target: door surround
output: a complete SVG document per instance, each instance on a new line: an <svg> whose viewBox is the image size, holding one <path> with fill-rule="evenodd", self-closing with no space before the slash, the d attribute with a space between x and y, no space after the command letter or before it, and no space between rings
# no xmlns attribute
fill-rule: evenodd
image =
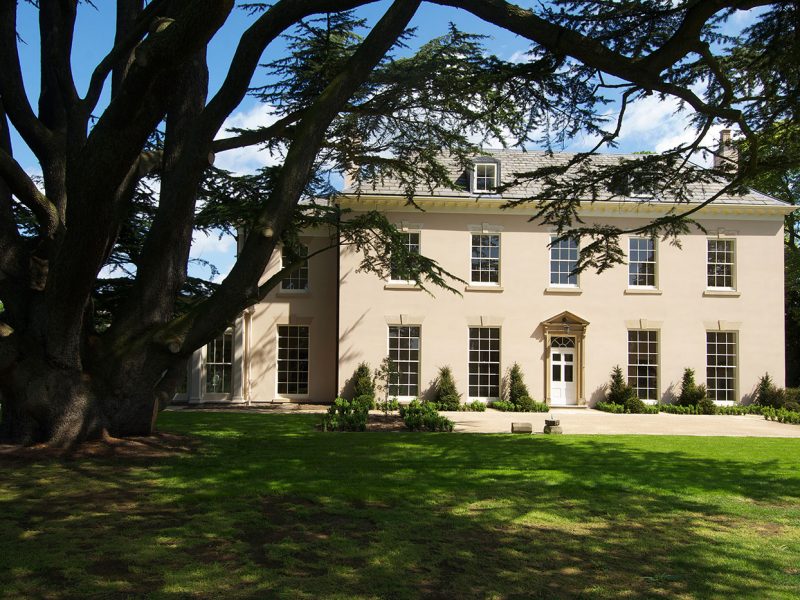
<svg viewBox="0 0 800 600"><path fill-rule="evenodd" d="M541 323L544 335L544 372L545 400L548 405L552 404L551 381L551 358L550 345L553 337L573 337L575 341L575 386L576 404L571 406L586 406L585 381L585 340L586 332L589 322L568 311L563 311Z"/></svg>

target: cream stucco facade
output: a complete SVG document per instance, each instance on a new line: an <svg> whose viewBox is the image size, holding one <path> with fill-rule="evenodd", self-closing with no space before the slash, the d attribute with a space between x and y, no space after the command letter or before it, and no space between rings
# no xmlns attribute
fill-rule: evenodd
<svg viewBox="0 0 800 600"><path fill-rule="evenodd" d="M586 270L573 285L553 285L549 228L528 221L532 209L501 210L502 199L439 195L415 199L424 212L408 206L399 194L342 195L340 203L353 211L379 209L420 245L418 250L467 283L455 283L458 294L435 288L428 293L413 284L386 280L356 270L362 258L346 246L323 251L308 260L307 290L276 290L241 318L233 328L232 389L226 400L244 402L269 402L280 399L325 403L340 393L360 361L376 366L391 350L410 371L399 396L427 396L440 366L450 365L464 400L490 400L501 393L494 384L515 361L522 367L531 396L554 404L591 405L602 398L613 366L648 375L644 396L651 401L668 401L677 390L685 367L693 368L702 384L717 366L725 376L710 387L731 388L719 392L719 402L748 401L760 376L767 372L782 386L784 379L783 218L789 208L776 201L740 201L710 205L697 215L706 232L696 229L680 238L682 248L655 240L648 285L631 286L628 265L620 265L601 274ZM629 230L670 209L662 203L600 202L582 207L582 217L589 223L611 223ZM473 282L472 259L475 236L491 236L498 282ZM219 396L202 392L206 349L195 356L188 401L220 400ZM708 261L711 248L726 248L727 285L710 286ZM303 238L311 254L330 245L336 233L320 232ZM637 371L636 340L648 339L644 371ZM281 257L274 256L264 277L279 272ZM489 388L479 374L491 372ZM621 238L622 248L631 249L628 237ZM491 341L480 342L481 331L490 335Z"/></svg>

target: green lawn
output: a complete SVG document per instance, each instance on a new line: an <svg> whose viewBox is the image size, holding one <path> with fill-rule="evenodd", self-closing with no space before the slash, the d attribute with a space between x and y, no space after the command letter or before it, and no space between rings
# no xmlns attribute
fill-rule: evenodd
<svg viewBox="0 0 800 600"><path fill-rule="evenodd" d="M389 598L800 598L800 440L629 436L537 436L377 433L318 433L312 428L319 416L200 413L164 413L159 424L163 430L192 434L201 440L194 456L159 459L30 462L6 459L0 462L0 598L184 597Z"/></svg>

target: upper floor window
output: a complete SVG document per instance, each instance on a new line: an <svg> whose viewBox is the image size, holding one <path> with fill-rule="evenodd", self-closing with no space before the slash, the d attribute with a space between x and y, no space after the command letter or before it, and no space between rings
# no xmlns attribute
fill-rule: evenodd
<svg viewBox="0 0 800 600"><path fill-rule="evenodd" d="M499 284L500 260L500 234L473 234L471 245L471 282L481 284Z"/></svg>
<svg viewBox="0 0 800 600"><path fill-rule="evenodd" d="M304 291L308 289L308 280L309 274L308 261L306 258L301 265L281 280L281 289L285 291ZM307 257L308 249L305 245L301 245L293 254L286 246L282 246L281 259L281 268L285 268L290 265L299 258Z"/></svg>
<svg viewBox="0 0 800 600"><path fill-rule="evenodd" d="M551 236L550 261L550 282L551 286L577 287L578 283L578 276L573 272L577 265L578 259L578 241L572 238L565 238L559 240L557 236Z"/></svg>
<svg viewBox="0 0 800 600"><path fill-rule="evenodd" d="M405 232L400 234L404 237L403 244L408 254L420 254L420 232ZM391 270L390 279L393 281L410 281L415 278L398 261L394 261L394 256L391 261Z"/></svg>
<svg viewBox="0 0 800 600"><path fill-rule="evenodd" d="M735 289L735 249L734 240L728 239L708 239L707 282L707 287L717 289L727 289L731 290Z"/></svg>
<svg viewBox="0 0 800 600"><path fill-rule="evenodd" d="M651 238L631 238L629 242L629 287L641 287L656 288L656 251L655 240Z"/></svg>
<svg viewBox="0 0 800 600"><path fill-rule="evenodd" d="M479 163L474 166L474 182L473 191L478 192L494 192L497 186L497 164L491 163Z"/></svg>

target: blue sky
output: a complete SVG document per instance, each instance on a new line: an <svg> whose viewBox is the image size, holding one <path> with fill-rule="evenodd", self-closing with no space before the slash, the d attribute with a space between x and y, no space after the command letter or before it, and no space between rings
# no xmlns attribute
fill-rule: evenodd
<svg viewBox="0 0 800 600"><path fill-rule="evenodd" d="M619 142L618 153L644 150L663 151L691 138L686 114L676 114L677 103L673 101L660 102L656 97L650 97L629 108ZM530 46L525 39L479 20L465 11L424 3L410 25L417 28L416 42L421 43L446 32L449 23L453 21L461 30L490 36L485 42L488 50L506 60L524 60L524 52ZM92 70L113 45L114 11L113 2L101 0L95 3L97 10L87 3L80 4L73 55L73 69L79 93L85 92ZM23 42L19 47L28 95L35 107L39 89L38 11L26 3L20 3L18 29ZM244 11L237 10L214 39L209 49L210 85L212 94L223 79L241 33L253 18ZM217 265L223 276L230 270L236 246L231 239L200 235L194 241L192 256L207 260ZM220 153L216 165L237 172L250 172L274 160L256 147ZM226 126L243 127L264 125L270 122L269 110L251 98L247 98L226 122ZM41 170L33 156L12 129L12 141L17 159L29 173L38 174ZM383 1L360 9L360 13L371 22L377 20L390 3ZM740 29L752 21L753 12L739 12L728 24L729 31ZM282 55L284 43L280 41L268 48L261 62L267 62ZM578 139L564 149L577 150L590 146L593 140ZM265 78L258 73L252 85L262 84ZM205 269L193 267L195 273L202 275ZM712 139L718 136L718 128L711 132ZM613 116L615 108L609 107L609 116ZM106 96L98 107L102 111Z"/></svg>

